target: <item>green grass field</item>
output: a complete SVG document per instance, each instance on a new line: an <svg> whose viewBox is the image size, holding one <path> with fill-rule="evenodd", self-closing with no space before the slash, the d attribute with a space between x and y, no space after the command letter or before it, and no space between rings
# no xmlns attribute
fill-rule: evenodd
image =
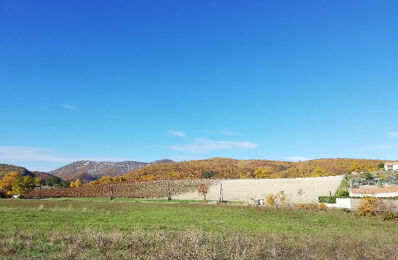
<svg viewBox="0 0 398 260"><path fill-rule="evenodd" d="M181 258L206 258L215 259L244 258L248 259L270 257L275 258L349 258L356 259L365 258L396 259L398 255L398 222L357 217L354 213L339 211L318 212L288 209L250 207L239 205L210 205L180 201L175 203L153 200L125 200L83 199L29 200L5 200L0 200L0 256L4 257L75 258Z"/></svg>

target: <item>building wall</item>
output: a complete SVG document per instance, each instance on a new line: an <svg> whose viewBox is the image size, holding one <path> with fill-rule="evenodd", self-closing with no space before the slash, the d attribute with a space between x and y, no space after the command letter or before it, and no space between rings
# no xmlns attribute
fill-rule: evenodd
<svg viewBox="0 0 398 260"><path fill-rule="evenodd" d="M390 165L392 164L386 164L385 163L384 168L386 171L391 170L398 170L398 163L394 164Z"/></svg>
<svg viewBox="0 0 398 260"><path fill-rule="evenodd" d="M335 208L357 210L361 203L361 199L359 198L340 198L342 199L336 198L336 203L332 204L326 204L327 206L331 208ZM381 199L385 206L395 212L398 212L398 200L390 199Z"/></svg>

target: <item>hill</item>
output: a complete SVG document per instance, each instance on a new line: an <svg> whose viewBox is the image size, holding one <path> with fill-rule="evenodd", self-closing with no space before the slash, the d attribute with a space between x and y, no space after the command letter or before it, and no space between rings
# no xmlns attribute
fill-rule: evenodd
<svg viewBox="0 0 398 260"><path fill-rule="evenodd" d="M4 164L0 164L0 179L5 175L8 173L12 172L16 172L20 175L23 176L38 177L43 181L44 181L51 177L55 177L54 176L48 173L37 171L30 171L23 167L16 166L12 165Z"/></svg>
<svg viewBox="0 0 398 260"><path fill-rule="evenodd" d="M178 162L174 162L165 164L158 164L152 165L127 173L124 177L128 179L137 180L172 179L195 178L213 178L217 179L232 178L286 178L339 175L347 173L352 165L356 163L364 169L375 168L384 161L378 160L352 159L319 159L307 161L295 162L280 161L260 160L240 160L225 158L210 158L212 159ZM320 168L326 170L320 174L313 171Z"/></svg>
<svg viewBox="0 0 398 260"><path fill-rule="evenodd" d="M125 174L131 171L136 170L148 165L165 164L172 162L174 162L170 160L165 159L150 163L133 161L114 162L102 161L77 161L55 170L51 171L50 173L64 180L73 180L80 179L84 182L87 182L95 180L103 176L109 176L113 177Z"/></svg>
<svg viewBox="0 0 398 260"><path fill-rule="evenodd" d="M332 159L320 159L305 161L297 162L288 169L282 172L278 173L279 177L288 177L292 176L303 177L308 177L312 176L314 169L319 168L325 169L329 175L341 175L350 172L350 168L354 163L358 165L358 169L367 170L372 170L377 169L379 164L386 162L382 160L356 159L337 158Z"/></svg>

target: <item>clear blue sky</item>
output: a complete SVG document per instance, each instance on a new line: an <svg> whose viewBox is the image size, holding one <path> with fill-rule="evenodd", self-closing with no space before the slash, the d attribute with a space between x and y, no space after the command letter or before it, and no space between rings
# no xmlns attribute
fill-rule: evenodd
<svg viewBox="0 0 398 260"><path fill-rule="evenodd" d="M150 161L163 158L186 160L218 156L238 158L292 160L333 157L398 159L398 1L226 1L39 1L0 0L0 162L21 165L34 170L49 170L79 159Z"/></svg>

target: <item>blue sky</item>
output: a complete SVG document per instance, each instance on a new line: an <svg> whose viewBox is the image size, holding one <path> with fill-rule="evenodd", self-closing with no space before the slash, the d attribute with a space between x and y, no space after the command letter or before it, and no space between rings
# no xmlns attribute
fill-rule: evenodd
<svg viewBox="0 0 398 260"><path fill-rule="evenodd" d="M21 165L33 170L51 170L75 160L129 160L150 161L167 157L179 161L219 156L246 159L298 160L336 157L398 159L398 1L198 1L37 1L0 0L0 162Z"/></svg>

